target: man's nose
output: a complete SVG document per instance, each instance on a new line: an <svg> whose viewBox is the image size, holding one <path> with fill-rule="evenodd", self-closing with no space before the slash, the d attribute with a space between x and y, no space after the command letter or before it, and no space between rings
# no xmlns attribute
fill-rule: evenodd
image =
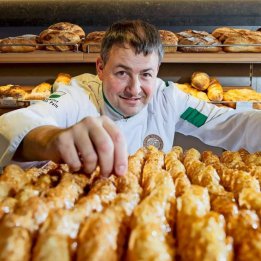
<svg viewBox="0 0 261 261"><path fill-rule="evenodd" d="M132 78L129 86L129 92L134 96L138 96L138 95L141 91L141 83L139 77L140 76L136 76Z"/></svg>

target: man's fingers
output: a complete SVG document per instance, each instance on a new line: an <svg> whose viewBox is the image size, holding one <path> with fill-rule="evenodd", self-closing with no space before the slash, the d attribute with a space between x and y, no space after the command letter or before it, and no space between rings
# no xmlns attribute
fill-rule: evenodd
<svg viewBox="0 0 261 261"><path fill-rule="evenodd" d="M128 165L128 160L127 145L125 140L122 134L117 126L110 120L106 117L103 121L103 125L106 130L109 134L112 140L114 147L114 170L116 175L123 175L126 173Z"/></svg>
<svg viewBox="0 0 261 261"><path fill-rule="evenodd" d="M97 125L92 127L89 131L90 138L92 141L96 151L98 155L98 160L100 167L101 171L101 175L107 177L111 174L113 169L114 155L114 146L111 139L110 135L107 132L102 126L103 125L99 124Z"/></svg>
<svg viewBox="0 0 261 261"><path fill-rule="evenodd" d="M98 157L96 152L90 139L88 131L87 131L83 133L82 134L80 138L81 139L76 139L75 141L78 152L80 154L80 158L82 162L84 170L84 172L89 174L93 172L96 168L98 161Z"/></svg>
<svg viewBox="0 0 261 261"><path fill-rule="evenodd" d="M58 141L56 141L57 145L57 150L58 150L62 160L64 162L69 166L72 171L77 171L81 168L81 164L78 153L74 144L73 139L70 138L70 134L68 134L65 132L59 136Z"/></svg>

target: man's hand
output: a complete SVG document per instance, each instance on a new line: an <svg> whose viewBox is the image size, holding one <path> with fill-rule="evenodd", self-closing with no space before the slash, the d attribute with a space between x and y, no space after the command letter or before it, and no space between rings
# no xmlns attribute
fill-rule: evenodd
<svg viewBox="0 0 261 261"><path fill-rule="evenodd" d="M52 126L44 126L34 129L27 134L23 141L22 154L27 160L52 160L56 162L63 162L68 164L73 171L78 171L82 166L86 173L90 173L94 171L97 165L99 165L101 169L101 174L106 177L113 172L118 175L122 175L127 171L128 159L127 148L125 140L115 123L105 116L95 118L93 117L86 117L80 122L68 128L63 129Z"/></svg>

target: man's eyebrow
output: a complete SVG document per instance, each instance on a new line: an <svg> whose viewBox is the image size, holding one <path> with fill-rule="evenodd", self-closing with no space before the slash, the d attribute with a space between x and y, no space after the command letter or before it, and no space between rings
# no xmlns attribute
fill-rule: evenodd
<svg viewBox="0 0 261 261"><path fill-rule="evenodd" d="M130 70L133 70L129 67L125 65L121 64L120 64L115 67L120 67L125 69L126 70L132 71ZM147 69L143 69L142 72L146 72L152 70L153 72L153 68L145 68Z"/></svg>

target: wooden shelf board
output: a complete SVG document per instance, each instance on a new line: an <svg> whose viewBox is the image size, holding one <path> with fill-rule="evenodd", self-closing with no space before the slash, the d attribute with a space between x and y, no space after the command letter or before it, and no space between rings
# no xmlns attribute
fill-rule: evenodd
<svg viewBox="0 0 261 261"><path fill-rule="evenodd" d="M59 52L38 50L30 53L0 53L0 63L95 63L99 53L92 53L74 52L70 51L66 52ZM182 53L179 52L175 53L166 53L163 60L163 63L261 63L261 53L226 53L222 52L218 53Z"/></svg>
<svg viewBox="0 0 261 261"><path fill-rule="evenodd" d="M66 52L61 52L47 51L39 50L34 52L26 53L0 53L0 63L80 63L84 62L83 56L83 52L74 52L70 51Z"/></svg>
<svg viewBox="0 0 261 261"><path fill-rule="evenodd" d="M223 52L215 53L182 53L176 52L178 53L166 53L164 56L163 62L168 63L261 63L261 53L227 53Z"/></svg>

